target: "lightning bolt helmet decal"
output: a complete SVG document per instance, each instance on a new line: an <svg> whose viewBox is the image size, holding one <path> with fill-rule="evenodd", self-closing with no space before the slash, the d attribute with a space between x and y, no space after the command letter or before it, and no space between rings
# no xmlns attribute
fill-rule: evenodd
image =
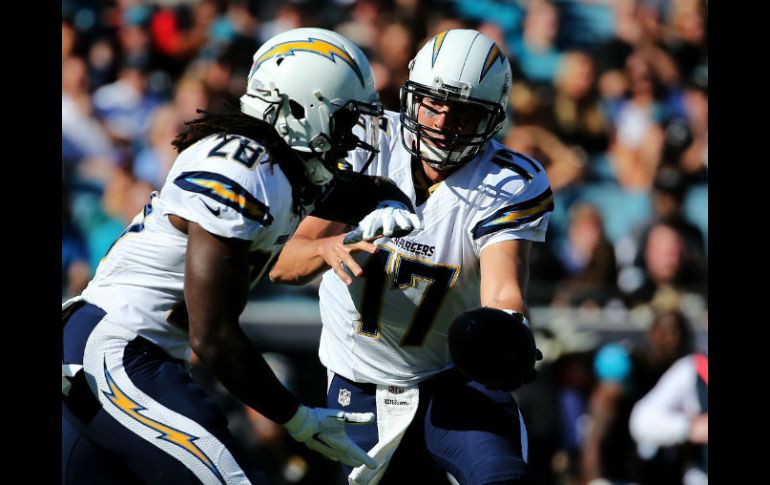
<svg viewBox="0 0 770 485"><path fill-rule="evenodd" d="M326 40L309 37L307 41L303 40L289 41L278 44L273 47L256 59L253 64L249 75L251 76L265 61L277 56L293 56L297 52L307 52L321 56L335 62L340 59L348 65L354 71L362 86L364 86L364 79L361 70L351 55L342 48Z"/></svg>

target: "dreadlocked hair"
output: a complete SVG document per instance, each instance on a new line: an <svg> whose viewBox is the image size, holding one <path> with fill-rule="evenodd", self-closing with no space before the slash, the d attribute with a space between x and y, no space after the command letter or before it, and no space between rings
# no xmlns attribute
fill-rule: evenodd
<svg viewBox="0 0 770 485"><path fill-rule="evenodd" d="M197 109L204 116L185 122L186 129L172 141L172 145L181 152L200 140L214 134L229 135L240 135L251 139L259 143L267 150L270 168L277 164L288 179L292 188L292 209L294 214L300 217L304 215L304 206L313 202L317 195L317 189L310 182L305 174L304 163L300 157L277 133L272 125L262 120L246 115L230 104L225 104L225 112L215 113Z"/></svg>

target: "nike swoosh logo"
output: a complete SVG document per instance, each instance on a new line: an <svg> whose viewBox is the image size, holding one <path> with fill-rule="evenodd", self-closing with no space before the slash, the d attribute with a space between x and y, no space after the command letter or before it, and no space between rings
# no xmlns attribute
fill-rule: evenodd
<svg viewBox="0 0 770 485"><path fill-rule="evenodd" d="M215 210L208 205L204 201L203 204L213 215L218 216L219 216L220 212L221 212L221 208L218 208Z"/></svg>

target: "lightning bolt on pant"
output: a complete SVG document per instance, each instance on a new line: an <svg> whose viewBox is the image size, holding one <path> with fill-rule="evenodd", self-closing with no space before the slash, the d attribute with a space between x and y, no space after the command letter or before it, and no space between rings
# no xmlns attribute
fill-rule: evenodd
<svg viewBox="0 0 770 485"><path fill-rule="evenodd" d="M64 328L62 364L82 364L84 369L73 378L71 388L62 401L62 484L172 483L177 484L248 484L267 483L265 475L248 465L244 455L227 428L227 419L215 403L191 377L184 362L170 358L157 346L110 321L104 310L87 303L71 315Z"/></svg>

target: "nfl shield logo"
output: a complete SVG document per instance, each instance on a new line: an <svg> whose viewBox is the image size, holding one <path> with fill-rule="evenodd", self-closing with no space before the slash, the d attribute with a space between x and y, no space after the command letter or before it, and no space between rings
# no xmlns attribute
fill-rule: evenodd
<svg viewBox="0 0 770 485"><path fill-rule="evenodd" d="M389 392L395 394L399 394L404 392L404 387L398 386L389 386Z"/></svg>
<svg viewBox="0 0 770 485"><path fill-rule="evenodd" d="M342 388L339 392L338 399L338 403L343 406L348 406L350 403L351 397L351 393L349 390Z"/></svg>

